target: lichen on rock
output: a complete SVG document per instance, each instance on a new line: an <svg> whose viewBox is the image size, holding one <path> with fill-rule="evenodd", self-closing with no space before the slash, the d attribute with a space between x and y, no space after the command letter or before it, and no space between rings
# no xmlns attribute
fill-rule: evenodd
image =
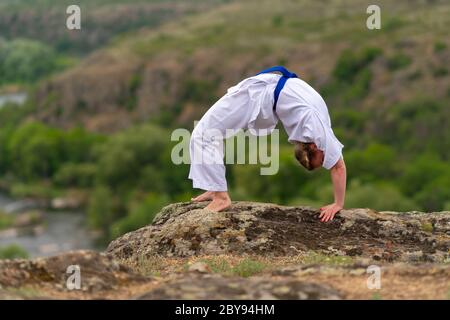
<svg viewBox="0 0 450 320"><path fill-rule="evenodd" d="M184 257L202 254L223 254L227 253L271 255L279 256L292 255L311 250L321 250L325 253L369 257L376 260L395 261L407 261L413 252L422 251L419 261L442 261L448 258L450 238L450 213L396 213L378 212L368 209L355 209L343 210L331 222L323 223L318 220L318 210L308 207L290 207L264 203L244 202L234 202L230 208L222 212L216 213L204 209L205 203L179 203L170 205L162 209L152 224L133 232L126 234L112 242L107 249L107 254L120 259L136 259L156 255ZM423 231L424 222L436 227ZM416 262L417 255L413 255Z"/></svg>

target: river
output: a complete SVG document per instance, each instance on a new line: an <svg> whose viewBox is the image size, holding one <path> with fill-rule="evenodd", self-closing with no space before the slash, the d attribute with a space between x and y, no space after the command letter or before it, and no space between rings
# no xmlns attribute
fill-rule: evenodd
<svg viewBox="0 0 450 320"><path fill-rule="evenodd" d="M0 230L0 248L8 245L15 244L20 246L28 252L30 258L37 257L51 256L66 251L81 249L95 249L93 234L89 231L86 225L86 216L81 212L57 211L43 211L43 219L44 223L26 232L22 232L17 229ZM16 201L3 194L0 193L0 210L4 211L10 204ZM17 213L9 213L15 215L24 214L19 212Z"/></svg>
<svg viewBox="0 0 450 320"><path fill-rule="evenodd" d="M93 236L86 226L86 216L81 212L57 211L45 211L42 213L43 223L37 226L30 228L16 228L0 230L0 248L13 244L17 244L28 252L30 258L41 257L54 255L65 251L81 249L95 249ZM9 103L21 105L26 101L27 94L23 92L0 94L0 109L5 105ZM12 203L15 208L28 206L26 200L19 201L12 199L4 194L0 193L0 211L7 211ZM20 212L9 214L16 215L25 214Z"/></svg>
<svg viewBox="0 0 450 320"><path fill-rule="evenodd" d="M16 104L17 105L21 105L25 102L27 98L27 94L23 92L17 92L19 93L1 94L0 95L0 108L2 108L5 104L10 103Z"/></svg>

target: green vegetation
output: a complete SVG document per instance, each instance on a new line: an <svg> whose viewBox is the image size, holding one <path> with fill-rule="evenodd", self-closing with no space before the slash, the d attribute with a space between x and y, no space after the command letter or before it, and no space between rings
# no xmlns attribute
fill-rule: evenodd
<svg viewBox="0 0 450 320"><path fill-rule="evenodd" d="M144 199L133 200L136 202L130 204L128 210L127 209L128 214L126 217L122 218L113 224L112 223L111 229L112 238L115 238L127 232L133 231L139 228L152 222L157 213L161 210L161 208L167 204L169 200L165 195L161 195L153 193L150 193L145 195Z"/></svg>
<svg viewBox="0 0 450 320"><path fill-rule="evenodd" d="M379 292L375 292L375 294L374 292L371 299L374 300L382 300L382 296L381 295Z"/></svg>
<svg viewBox="0 0 450 320"><path fill-rule="evenodd" d="M312 265L316 264L336 266L348 265L354 263L354 259L352 257L346 256L333 255L325 254L319 252L309 251L305 257L303 257L302 262L305 264L312 264Z"/></svg>
<svg viewBox="0 0 450 320"><path fill-rule="evenodd" d="M439 67L433 68L433 76L436 78L440 77L444 77L448 75L449 74L449 70L446 67L440 66Z"/></svg>
<svg viewBox="0 0 450 320"><path fill-rule="evenodd" d="M149 124L133 127L128 130L109 137L91 133L81 129L62 130L47 126L39 122L27 122L15 128L0 128L1 147L4 151L0 160L0 173L9 179L10 191L17 196L54 197L62 194L64 190L72 188L91 190L88 211L90 225L103 231L107 240L151 222L158 211L169 202L186 200L192 195L190 185L186 179L188 166L176 167L170 166L170 153L172 146L168 138L169 134L165 130Z"/></svg>
<svg viewBox="0 0 450 320"><path fill-rule="evenodd" d="M60 194L69 188L89 189L88 217L92 227L103 231L105 241L150 223L161 208L170 202L187 200L194 194L188 179L188 165L172 166L170 155L173 144L169 142L169 131L154 124L136 125L122 132L109 136L91 133L79 128L68 130L57 129L38 122L26 122L15 127L9 126L0 129L0 173L12 178L11 189L14 195L25 196L52 197ZM375 142L370 135L357 134L367 126L369 114L339 108L336 112L335 127L347 128L342 139L346 144L345 160L349 169L347 206L401 211L416 210L443 210L450 197L450 167L445 159L449 156L448 149L436 147L445 143L446 128L433 121L443 121L435 118L434 113L444 109L444 105L430 100L417 100L395 106L388 121L382 121L383 133ZM292 147L283 142L280 149L280 167L277 175L259 176L260 165L235 165L228 168L229 185L234 199L277 202L283 204L308 204L316 206L332 201L333 195L327 171L309 172L302 170L293 157ZM337 76L352 82L361 71L352 64L347 67L354 71L343 71L345 63L339 62L335 68ZM371 61L378 51L370 49L361 55L361 61ZM427 127L427 144L422 142L423 138L417 128L422 126ZM185 99L209 99L200 95L191 95ZM430 116L431 122L424 123L423 119ZM397 136L396 141L390 141L390 136Z"/></svg>
<svg viewBox="0 0 450 320"><path fill-rule="evenodd" d="M98 141L102 140L101 136L88 133L85 130L77 128L65 131L50 127L38 122L28 122L14 129L11 127L2 128L0 136L0 143L1 152L4 156L0 158L0 173L5 173L7 171L23 181L32 181L40 178L47 179L54 176L64 163L70 162L75 163L81 163L94 159L91 155L91 147Z"/></svg>
<svg viewBox="0 0 450 320"><path fill-rule="evenodd" d="M81 9L82 30L78 31L73 31L66 29L65 20L67 7L74 4L73 1L65 0L55 2L46 0L31 1L25 0L5 0L0 2L0 29L2 33L0 37L0 86L7 84L33 84L37 81L53 73L70 67L76 64L80 57L88 54L92 51L106 45L120 35L129 33L142 27L155 28L167 21L220 5L223 0L204 0L187 2L183 0L133 0L124 2L119 0L81 0L76 3ZM128 92L123 93L123 104L128 110L132 110L136 104L134 93L138 79L133 79Z"/></svg>
<svg viewBox="0 0 450 320"><path fill-rule="evenodd" d="M352 180L348 188L348 196L346 200L347 206L351 208L357 207L376 208L379 210L406 211L410 211L417 210L420 206L412 200L404 196L401 192L395 185L384 183L372 184L368 183L362 185L357 179Z"/></svg>
<svg viewBox="0 0 450 320"><path fill-rule="evenodd" d="M0 41L0 85L7 83L31 83L61 68L58 64L57 56L51 48L39 42L23 39L17 39L12 41Z"/></svg>
<svg viewBox="0 0 450 320"><path fill-rule="evenodd" d="M350 83L356 78L358 74L364 70L374 59L382 53L381 49L377 48L373 48L369 47L360 52L356 53L352 50L345 50L341 55L337 61L336 65L333 72L333 76L338 80L345 82Z"/></svg>
<svg viewBox="0 0 450 320"><path fill-rule="evenodd" d="M32 286L25 286L17 288L12 287L8 287L4 289L7 293L11 293L13 295L22 297L26 299L38 299L44 295L41 291L37 290L36 287L31 285Z"/></svg>
<svg viewBox="0 0 450 320"><path fill-rule="evenodd" d="M0 247L0 259L11 259L28 258L28 253L21 247L15 244L13 244L8 246Z"/></svg>
<svg viewBox="0 0 450 320"><path fill-rule="evenodd" d="M237 262L232 265L226 258L222 257L218 257L216 258L209 258L197 260L206 264L210 268L213 273L218 273L226 275L235 275L243 277L249 277L262 272L269 267L263 262L252 259L247 257ZM188 265L185 265L185 271L188 267Z"/></svg>
<svg viewBox="0 0 450 320"><path fill-rule="evenodd" d="M0 230L8 228L12 226L14 222L14 221L13 217L1 211L0 212Z"/></svg>
<svg viewBox="0 0 450 320"><path fill-rule="evenodd" d="M322 88L321 92L327 97L331 98L339 96L340 103L346 103L364 98L367 94L370 88L370 84L372 79L372 72L370 68L371 63L379 56L382 55L382 50L375 47L367 47L356 53L354 50L344 50L339 57L332 73L333 78L329 83Z"/></svg>
<svg viewBox="0 0 450 320"><path fill-rule="evenodd" d="M421 226L422 231L423 231L427 232L432 233L433 229L433 225L430 223L423 223Z"/></svg>
<svg viewBox="0 0 450 320"><path fill-rule="evenodd" d="M136 30L144 26L148 28L155 28L163 23L200 10L220 4L222 0L206 0L196 1L174 0L79 0L75 2L68 0L53 1L49 0L39 0L35 1L23 0L3 0L0 4L0 30L2 30L2 36L8 39L17 38L33 38L46 43L52 43L53 47L57 52L84 55L95 49L105 45L117 35ZM82 17L82 31L85 27L90 32L75 32L65 29L66 7L75 4L80 5Z"/></svg>
<svg viewBox="0 0 450 320"><path fill-rule="evenodd" d="M444 51L447 47L446 43L440 41L436 41L438 42L435 42L434 47L434 52L438 53Z"/></svg>
<svg viewBox="0 0 450 320"><path fill-rule="evenodd" d="M406 67L411 64L412 60L409 56L402 53L398 53L387 59L387 67L392 71L398 70Z"/></svg>
<svg viewBox="0 0 450 320"><path fill-rule="evenodd" d="M267 266L261 262L246 258L238 263L235 267L234 265L232 272L237 275L243 277L249 277L253 275L257 274L261 272L265 269L267 268Z"/></svg>
<svg viewBox="0 0 450 320"><path fill-rule="evenodd" d="M209 258L200 260L200 262L206 263L213 273L230 274L232 268L228 260L224 258L220 257L215 257L217 258ZM189 266L187 265L186 265L185 267L186 271Z"/></svg>

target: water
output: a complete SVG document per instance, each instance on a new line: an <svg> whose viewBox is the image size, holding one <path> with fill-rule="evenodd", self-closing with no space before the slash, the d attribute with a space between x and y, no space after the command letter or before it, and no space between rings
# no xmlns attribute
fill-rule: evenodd
<svg viewBox="0 0 450 320"><path fill-rule="evenodd" d="M7 103L11 103L19 105L21 105L25 102L27 98L27 94L22 92L18 92L20 93L2 94L0 96L0 108L4 106Z"/></svg>
<svg viewBox="0 0 450 320"><path fill-rule="evenodd" d="M31 257L51 256L65 251L81 249L95 249L94 244L94 238L86 226L86 220L85 215L81 212L58 211L47 212L43 211L43 223L33 227L27 228L0 230L0 248L8 245L15 244L25 249ZM30 205L26 200L17 201L8 197L7 195L0 193L0 211L7 212L12 215L20 215L25 213L15 212L16 210L27 210ZM27 94L19 92L10 94L0 94L0 109L7 103L21 105L27 100Z"/></svg>
<svg viewBox="0 0 450 320"><path fill-rule="evenodd" d="M95 249L93 236L86 227L86 218L84 214L80 212L59 211L53 212L43 212L43 217L44 223L35 227L24 229L16 229L0 230L0 248L7 245L16 244L20 246L26 250L30 257L36 257L51 256L65 251L83 249ZM14 200L0 193L0 210L14 202ZM12 213L19 216L22 213Z"/></svg>

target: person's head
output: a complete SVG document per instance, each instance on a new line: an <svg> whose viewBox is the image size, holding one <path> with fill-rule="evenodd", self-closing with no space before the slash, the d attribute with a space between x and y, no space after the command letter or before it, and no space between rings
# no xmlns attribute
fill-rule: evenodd
<svg viewBox="0 0 450 320"><path fill-rule="evenodd" d="M324 152L318 149L315 143L310 143L296 142L294 148L294 153L297 160L302 166L311 171L322 166L324 159Z"/></svg>

